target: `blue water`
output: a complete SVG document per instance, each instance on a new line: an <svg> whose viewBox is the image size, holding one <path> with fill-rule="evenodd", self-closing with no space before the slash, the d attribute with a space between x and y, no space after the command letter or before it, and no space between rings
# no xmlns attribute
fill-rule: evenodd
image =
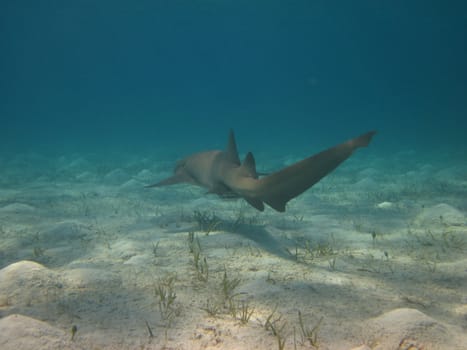
<svg viewBox="0 0 467 350"><path fill-rule="evenodd" d="M465 349L467 322L466 266L467 234L467 0L52 0L0 0L0 349L205 349L263 349L282 348L311 349L312 333L322 349L356 349L366 345L380 349ZM235 128L240 155L253 151L259 173L271 173L323 149L373 129L379 130L368 149L361 149L319 183L288 203L284 214L267 207L261 214L243 199L224 200L186 183L157 189L144 187L170 177L176 160L195 151L225 147L229 128ZM239 309L254 311L250 320L240 327ZM260 185L260 199L267 198L271 179ZM220 190L236 180L235 174L209 190ZM280 184L270 192L277 196L289 186ZM210 315L209 305L219 309L220 317ZM21 317L26 316L42 321L39 325ZM251 180L241 193L250 194ZM276 178L287 178L293 170Z"/></svg>
<svg viewBox="0 0 467 350"><path fill-rule="evenodd" d="M466 152L467 109L467 2L463 1L300 1L167 0L163 1L21 1L5 0L0 3L0 146L3 153L26 151L61 152L140 150L148 151L164 147L182 152L223 146L228 128L235 128L242 149L293 151L316 145L328 146L374 128L380 132L372 147L379 151L450 148L458 152Z"/></svg>

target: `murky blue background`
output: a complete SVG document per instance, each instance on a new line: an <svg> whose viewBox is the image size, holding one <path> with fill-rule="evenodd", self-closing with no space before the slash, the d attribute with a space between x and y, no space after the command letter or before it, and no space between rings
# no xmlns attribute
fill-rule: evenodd
<svg viewBox="0 0 467 350"><path fill-rule="evenodd" d="M284 1L182 0L122 1L23 1L5 0L0 3L0 145L4 153L31 150L47 152L127 150L134 151L168 148L182 152L223 146L229 126L235 128L241 149L293 151L333 144L371 129L380 130L374 150L451 148L458 151L466 149L467 119L467 1Z"/></svg>

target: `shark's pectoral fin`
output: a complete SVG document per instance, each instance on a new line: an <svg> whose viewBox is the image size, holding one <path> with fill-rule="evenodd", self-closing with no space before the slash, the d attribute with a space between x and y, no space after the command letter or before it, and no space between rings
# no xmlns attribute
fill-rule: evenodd
<svg viewBox="0 0 467 350"><path fill-rule="evenodd" d="M224 199L237 198L240 196L234 192L228 187L221 183L216 183L215 186L211 187L207 193L208 194L215 194L219 196Z"/></svg>
<svg viewBox="0 0 467 350"><path fill-rule="evenodd" d="M269 198L263 198L264 202L274 209L279 212L285 212L286 207L286 203L287 203L289 199L279 195L280 196L277 196Z"/></svg>
<svg viewBox="0 0 467 350"><path fill-rule="evenodd" d="M248 197L243 197L249 204L255 208L260 211L264 211L264 205L262 200Z"/></svg>
<svg viewBox="0 0 467 350"><path fill-rule="evenodd" d="M190 177L185 174L176 174L172 176L157 183L145 186L146 188L155 187L159 187L171 185L181 183L190 183L193 181Z"/></svg>

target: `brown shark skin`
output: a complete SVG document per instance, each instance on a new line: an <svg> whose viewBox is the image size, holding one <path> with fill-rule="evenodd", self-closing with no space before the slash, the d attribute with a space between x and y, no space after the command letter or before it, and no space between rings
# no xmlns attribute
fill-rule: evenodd
<svg viewBox="0 0 467 350"><path fill-rule="evenodd" d="M284 212L286 203L311 187L331 172L344 161L351 156L356 149L362 147L367 147L376 132L371 131L304 159L285 168L264 177L258 178L254 159L252 154L248 153L242 165L239 160L233 131L230 131L228 145L225 151L220 150L203 152L192 155L178 162L173 176L147 187L158 187L180 183L188 183L206 188L212 193L225 197L241 197L258 210L263 211L265 203L279 212Z"/></svg>

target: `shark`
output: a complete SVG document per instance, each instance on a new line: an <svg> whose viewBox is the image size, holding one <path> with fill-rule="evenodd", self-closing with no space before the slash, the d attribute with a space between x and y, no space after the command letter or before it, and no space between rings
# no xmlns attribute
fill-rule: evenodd
<svg viewBox="0 0 467 350"><path fill-rule="evenodd" d="M284 212L289 201L303 193L329 174L353 154L356 149L368 146L377 131L371 131L315 154L275 172L265 174L257 172L255 159L252 153L248 152L242 162L240 161L233 129L229 133L227 145L225 150L214 150L196 153L177 162L172 176L145 187L160 187L184 183L190 184L206 188L209 193L215 194L223 198L242 198L259 211L264 211L266 204L278 212Z"/></svg>

